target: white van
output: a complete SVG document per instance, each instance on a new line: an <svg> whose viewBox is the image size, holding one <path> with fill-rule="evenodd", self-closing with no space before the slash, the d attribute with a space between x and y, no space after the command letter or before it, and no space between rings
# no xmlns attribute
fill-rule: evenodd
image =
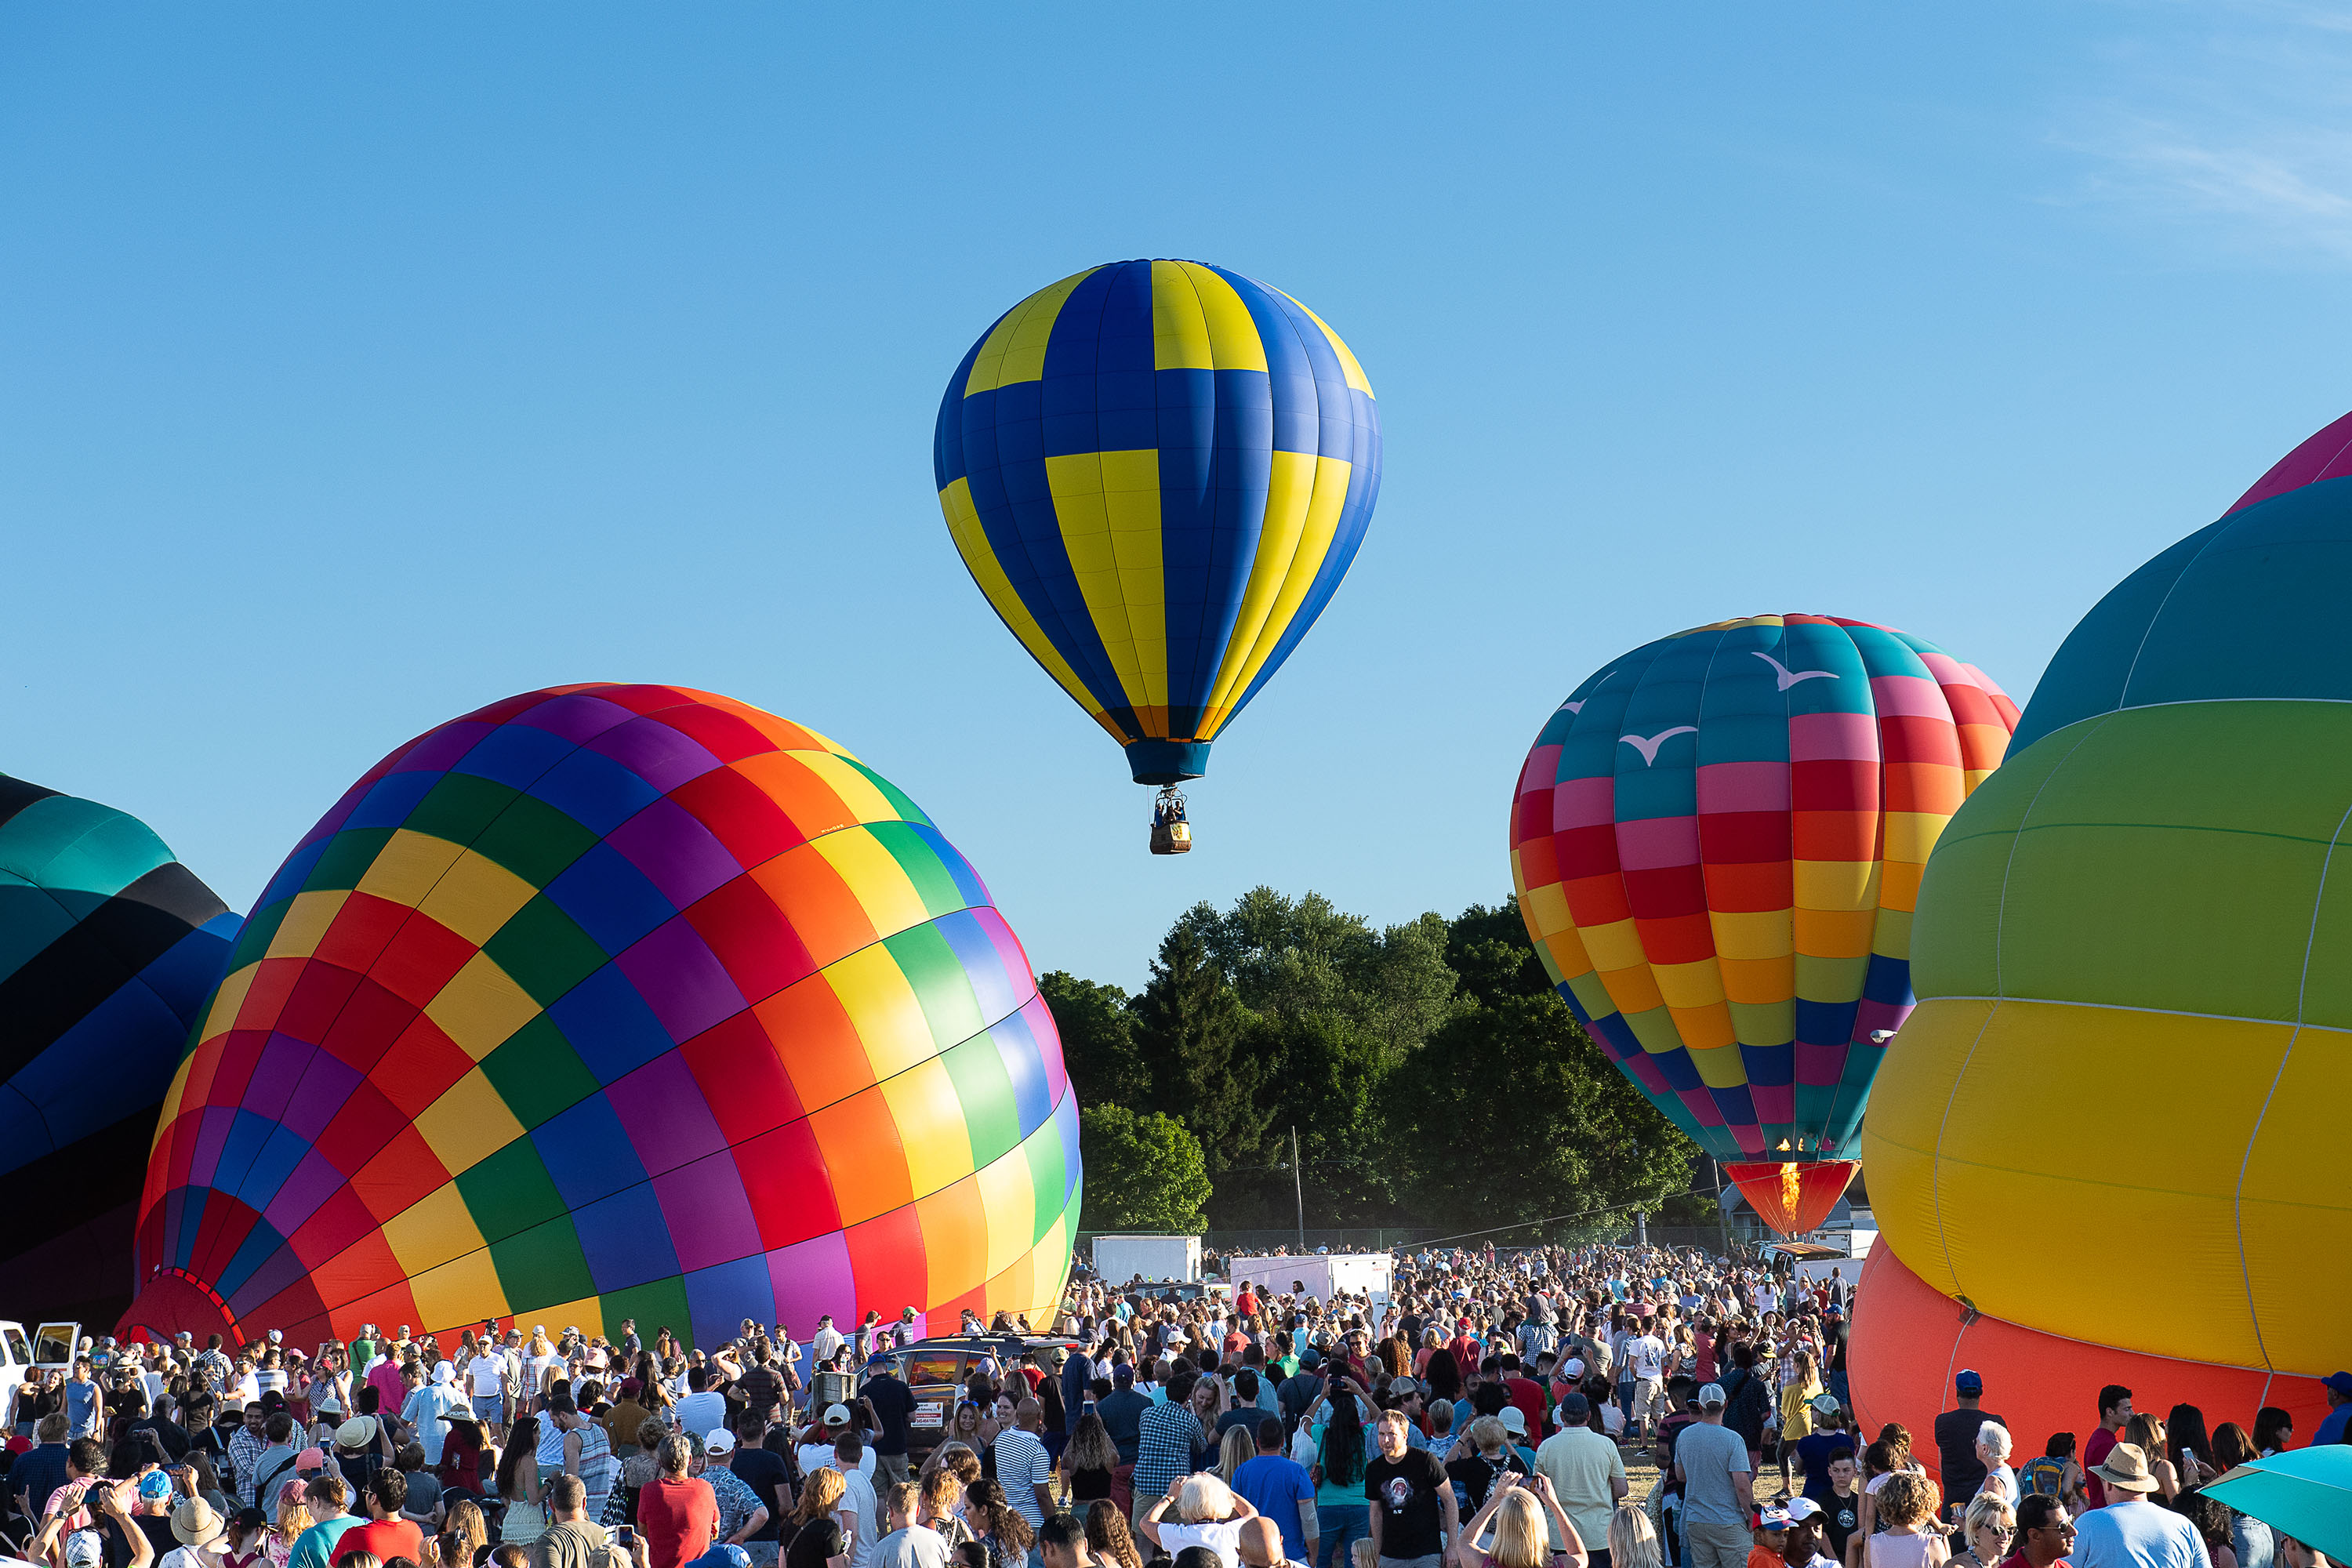
<svg viewBox="0 0 2352 1568"><path fill-rule="evenodd" d="M19 1322L0 1320L0 1412L9 1408L16 1389L37 1370L69 1370L82 1325L77 1322L50 1322L39 1324L30 1336Z"/></svg>

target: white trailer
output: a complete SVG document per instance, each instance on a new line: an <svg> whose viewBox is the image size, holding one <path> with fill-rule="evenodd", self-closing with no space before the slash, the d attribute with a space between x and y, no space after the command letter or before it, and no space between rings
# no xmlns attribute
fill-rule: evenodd
<svg viewBox="0 0 2352 1568"><path fill-rule="evenodd" d="M1202 1239L1194 1236L1154 1235L1098 1236L1094 1239L1092 1258L1096 1272L1108 1285L1123 1286L1139 1278L1148 1282L1198 1281L1202 1277Z"/></svg>
<svg viewBox="0 0 2352 1568"><path fill-rule="evenodd" d="M1236 1292L1246 1280L1265 1293L1282 1294L1302 1287L1306 1295L1319 1301L1329 1300L1334 1294L1366 1295L1378 1306L1388 1303L1393 1262L1387 1253L1242 1256L1230 1259L1228 1279Z"/></svg>

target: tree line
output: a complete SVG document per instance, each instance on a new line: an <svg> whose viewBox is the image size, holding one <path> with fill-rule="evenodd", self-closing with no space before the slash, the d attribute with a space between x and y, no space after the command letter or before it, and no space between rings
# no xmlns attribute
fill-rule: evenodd
<svg viewBox="0 0 2352 1568"><path fill-rule="evenodd" d="M1169 1231L1288 1226L1297 1214L1289 1142L1295 1127L1308 1226L1433 1226L1467 1230L1621 1205L1671 1211L1687 1189L1697 1148L1654 1109L1592 1042L1549 984L1513 900L1380 929L1312 892L1295 899L1260 886L1222 911L1204 902L1182 913L1164 938L1139 994L1056 971L1041 978L1080 1106L1086 1175L1083 1229Z"/></svg>

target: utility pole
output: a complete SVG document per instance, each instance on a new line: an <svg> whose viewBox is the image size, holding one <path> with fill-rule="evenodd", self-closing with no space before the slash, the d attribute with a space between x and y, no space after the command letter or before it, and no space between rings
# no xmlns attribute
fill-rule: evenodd
<svg viewBox="0 0 2352 1568"><path fill-rule="evenodd" d="M1301 1254L1306 1253L1305 1237L1303 1195L1303 1176L1301 1172L1299 1144L1295 1124L1290 1130L1292 1165L1294 1175L1295 1196L1297 1204L1298 1247Z"/></svg>

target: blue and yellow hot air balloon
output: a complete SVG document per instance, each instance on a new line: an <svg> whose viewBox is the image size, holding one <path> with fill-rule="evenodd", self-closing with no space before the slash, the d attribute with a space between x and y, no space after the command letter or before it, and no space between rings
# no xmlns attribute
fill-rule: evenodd
<svg viewBox="0 0 2352 1568"><path fill-rule="evenodd" d="M1124 747L1136 782L1170 786L1204 773L1211 742L1274 674L1328 602L1360 544L1379 490L1380 439L1375 402L1361 367L1339 336L1292 297L1224 268L1156 258L1096 266L1039 290L1003 314L962 359L944 395L935 435L935 472L943 510L959 552L989 601L1034 658Z"/></svg>

